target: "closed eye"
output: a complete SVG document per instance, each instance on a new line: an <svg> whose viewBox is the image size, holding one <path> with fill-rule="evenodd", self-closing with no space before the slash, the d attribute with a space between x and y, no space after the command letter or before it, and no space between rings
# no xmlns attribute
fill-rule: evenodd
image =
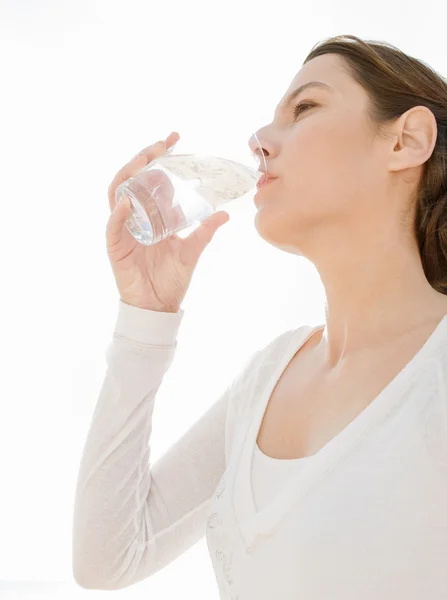
<svg viewBox="0 0 447 600"><path fill-rule="evenodd" d="M308 109L316 106L316 104L315 103L307 102L302 102L295 105L294 108L293 115L294 113L294 118L297 119L299 115L303 112Z"/></svg>

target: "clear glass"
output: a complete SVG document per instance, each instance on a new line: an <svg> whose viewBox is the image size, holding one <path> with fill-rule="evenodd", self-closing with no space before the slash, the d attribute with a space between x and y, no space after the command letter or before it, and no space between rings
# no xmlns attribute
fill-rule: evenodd
<svg viewBox="0 0 447 600"><path fill-rule="evenodd" d="M252 133L250 146L246 135L244 144L233 146L231 150L221 151L217 154L200 150L185 152L182 138L164 155L152 161L135 175L124 182L117 188L115 196L117 203L127 196L132 203L132 212L126 221L126 226L136 240L145 245L153 245L173 234L200 223L227 203L239 199L256 190L256 186L262 174L266 172L266 161L256 133Z"/></svg>

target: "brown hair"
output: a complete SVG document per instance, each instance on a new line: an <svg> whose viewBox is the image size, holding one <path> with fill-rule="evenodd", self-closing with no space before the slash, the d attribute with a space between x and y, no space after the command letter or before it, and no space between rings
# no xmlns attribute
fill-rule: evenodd
<svg viewBox="0 0 447 600"><path fill-rule="evenodd" d="M389 43L365 40L348 34L327 39L317 44L306 58L304 64L318 56L329 53L335 53L344 58L349 72L353 77L367 92L370 100L369 117L379 125L394 120L414 106L425 106L432 112L436 120L438 130L436 144L432 154L423 167L423 171L415 196L416 207L413 230L420 254L425 276L435 290L447 295L447 81L422 61L408 55Z"/></svg>

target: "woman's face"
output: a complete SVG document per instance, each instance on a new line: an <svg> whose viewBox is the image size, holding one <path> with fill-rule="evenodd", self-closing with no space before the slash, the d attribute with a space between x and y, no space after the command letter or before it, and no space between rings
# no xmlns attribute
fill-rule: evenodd
<svg viewBox="0 0 447 600"><path fill-rule="evenodd" d="M368 100L366 92L347 71L343 59L335 54L328 54L316 58L305 64L296 76L277 108L272 122L259 130L257 134L266 158L268 174L278 177L257 192L254 201L258 209L255 225L260 235L271 244L292 253L312 255L312 245L340 237L344 240L351 232L359 236L359 230L376 226L387 213L386 196L389 183L386 165L388 153L385 139L378 135L366 115ZM286 99L297 87L316 81L321 85L308 87L287 104ZM250 139L250 146L255 152L257 145Z"/></svg>

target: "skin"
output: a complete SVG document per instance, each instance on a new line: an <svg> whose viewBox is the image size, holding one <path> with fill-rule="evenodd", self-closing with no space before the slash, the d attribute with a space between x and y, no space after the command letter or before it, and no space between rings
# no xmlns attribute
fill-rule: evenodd
<svg viewBox="0 0 447 600"><path fill-rule="evenodd" d="M396 120L380 128L367 117L368 95L350 74L343 59L337 55L329 54L316 58L304 65L295 77L277 107L272 122L256 132L266 158L268 172L279 178L259 190L255 198L257 209L255 225L262 238L284 251L306 257L317 269L326 292L325 326L309 343L323 371L328 374L349 369L360 355L364 357L383 348L418 340L418 346L425 341L447 312L447 296L435 291L425 277L417 245L411 230L414 214L411 198L422 173L423 164L430 158L436 142L437 130L436 120L430 110L422 106L413 107ZM332 91L310 87L301 93L288 109L284 106L285 98L298 86L316 80L328 84ZM311 101L317 106L305 109L295 120L294 104ZM257 151L256 143L252 138L249 143L252 150Z"/></svg>

